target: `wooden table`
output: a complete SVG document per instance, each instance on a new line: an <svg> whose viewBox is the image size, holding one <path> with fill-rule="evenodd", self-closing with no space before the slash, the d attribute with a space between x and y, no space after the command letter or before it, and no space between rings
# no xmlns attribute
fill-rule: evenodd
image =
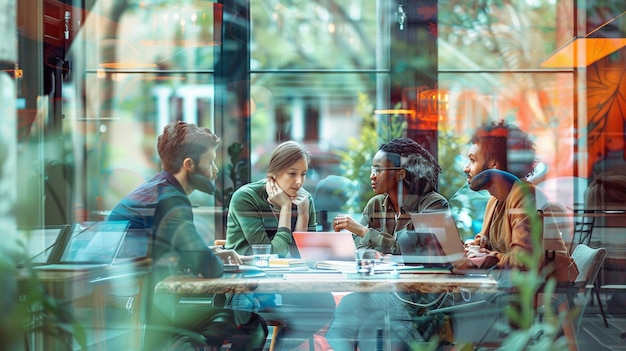
<svg viewBox="0 0 626 351"><path fill-rule="evenodd" d="M383 275L379 278L356 278L352 275L327 271L321 272L284 273L279 275L270 275L266 277L236 278L201 278L181 275L169 277L157 284L155 288L155 293L165 293L188 296L208 295L218 293L283 293L342 292L392 292L397 291L430 293L449 292L459 292L463 290L487 292L497 292L499 283L491 277L474 277L449 274L401 274L401 278L389 278Z"/></svg>

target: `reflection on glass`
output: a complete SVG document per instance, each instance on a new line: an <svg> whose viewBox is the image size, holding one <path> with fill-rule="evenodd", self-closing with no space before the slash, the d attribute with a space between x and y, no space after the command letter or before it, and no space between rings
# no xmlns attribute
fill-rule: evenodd
<svg viewBox="0 0 626 351"><path fill-rule="evenodd" d="M65 263L82 263L105 264L111 264L115 258L121 245L129 225L129 221L111 221L109 222L79 223L75 224L61 257L60 262Z"/></svg>

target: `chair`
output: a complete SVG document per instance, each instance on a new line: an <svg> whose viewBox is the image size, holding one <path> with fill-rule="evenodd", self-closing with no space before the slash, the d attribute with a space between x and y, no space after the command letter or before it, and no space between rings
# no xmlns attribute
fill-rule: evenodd
<svg viewBox="0 0 626 351"><path fill-rule="evenodd" d="M219 350L230 350L229 343L225 341L225 332L234 331L230 336L239 336L236 326L232 309L224 307L224 294L212 294L197 296L180 296L155 293L156 284L165 277L178 273L180 254L172 252L171 246L167 243L157 239L151 234L149 242L151 253L158 257L158 253L166 252L158 259L151 262L151 274L145 277L141 291L139 345L141 350L151 350L158 349L171 351L192 350L214 350L217 344L221 343ZM266 322L260 318L255 320L264 329L266 336L268 331ZM198 323L201 317L202 325Z"/></svg>
<svg viewBox="0 0 626 351"><path fill-rule="evenodd" d="M486 301L477 301L466 304L438 309L429 313L447 313L453 318L453 326L456 325L455 338L462 342L471 342L482 347L500 347L501 338L505 336L496 334L487 336L486 331L496 331L493 327L485 329L484 325L492 326L499 321L503 322L505 317L501 312L510 302L509 293L495 293L492 298ZM578 310L572 324L563 324L563 330L571 351L578 350L576 340L586 305L595 281L607 255L607 251L604 247L595 249L583 244L579 244L571 256L578 267L579 274L572 285L564 288L557 287L557 293L564 298L556 300L554 307L564 308L572 310L575 306ZM507 281L503 277L500 281ZM540 315L541 307L538 307Z"/></svg>
<svg viewBox="0 0 626 351"><path fill-rule="evenodd" d="M326 319L330 319L334 312L334 308L329 307L325 308L321 308L311 307L310 309L300 306L296 306L286 305L259 311L259 315L265 320L267 326L272 327L272 334L270 338L270 344L268 350L271 351L279 350L282 348L286 331L291 331L291 329L296 329L294 325L290 325L284 318L285 314L294 313L300 315L305 314L313 319L317 318ZM303 335L301 334L296 337L308 341L310 350L313 350L313 336ZM217 306L225 306L225 296L220 293L218 299L214 304ZM225 239L216 239L213 243L217 246L223 246L227 243Z"/></svg>
<svg viewBox="0 0 626 351"><path fill-rule="evenodd" d="M576 337L578 333L586 305L591 293L595 288L594 283L607 255L607 250L604 248L591 248L584 244L578 244L571 256L574 260L579 270L579 274L574 283L577 290L574 296L569 296L570 308L576 305L581 308L574 321L572 337Z"/></svg>
<svg viewBox="0 0 626 351"><path fill-rule="evenodd" d="M595 287L594 283L607 255L607 250L604 248L591 248L584 244L578 244L571 256L576 264L579 273L575 280L571 283L558 283L554 292L554 298L550 304L555 313L568 313L567 318L563 319L562 330L567 342L570 351L578 351L577 338L584 312L592 291ZM546 306L538 306L538 310L540 318L543 316ZM574 310L573 319L570 311Z"/></svg>
<svg viewBox="0 0 626 351"><path fill-rule="evenodd" d="M314 202L318 218L318 222L321 226L323 231L331 230L331 223L338 214L345 210L346 206L350 206L358 193L356 184L349 179L341 176L329 175L317 183L315 191L313 195Z"/></svg>
<svg viewBox="0 0 626 351"><path fill-rule="evenodd" d="M594 214L593 210L579 209L575 210L576 218L570 251L575 250L574 242L577 237L578 239L577 245L583 244L589 247L591 240L595 224L595 216L589 216L586 214ZM605 312L600 297L599 290L600 290L598 286L594 286L594 292L595 298L598 302L600 310L606 328L609 327Z"/></svg>
<svg viewBox="0 0 626 351"><path fill-rule="evenodd" d="M574 243L576 238L578 238L578 244L584 244L588 246L590 243L595 223L595 216L591 215L591 216L586 215L594 212L590 210L578 209L574 211L576 219L574 225L574 230L572 244ZM574 250L574 247L571 247L570 250Z"/></svg>
<svg viewBox="0 0 626 351"><path fill-rule="evenodd" d="M430 311L428 314L444 313L450 318L452 330L454 337L454 342L460 345L467 343L472 344L479 349L484 348L490 349L502 346L501 341L505 338L507 333L506 328L500 328L501 325L508 325L508 318L503 311L512 303L513 295L508 292L503 291L494 293L476 293L472 294L471 301L447 307L444 307Z"/></svg>
<svg viewBox="0 0 626 351"><path fill-rule="evenodd" d="M543 219L543 228L542 235L544 250L549 251L569 251L564 240L564 236L568 239L571 228L570 223L565 215L566 211L564 207L558 203L554 202L546 202L538 212Z"/></svg>
<svg viewBox="0 0 626 351"><path fill-rule="evenodd" d="M270 343L269 351L280 350L284 349L289 350L296 349L302 344L307 343L309 351L314 349L314 335L328 325L329 321L333 318L336 304L334 297L331 293L311 293L304 292L300 293L289 293L279 294L275 297L282 302L274 306L266 306L261 308L257 313L266 321L267 325L273 327Z"/></svg>

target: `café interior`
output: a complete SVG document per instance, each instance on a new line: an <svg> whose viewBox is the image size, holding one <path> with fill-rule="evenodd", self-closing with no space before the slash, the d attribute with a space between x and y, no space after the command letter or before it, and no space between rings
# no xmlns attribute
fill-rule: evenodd
<svg viewBox="0 0 626 351"><path fill-rule="evenodd" d="M574 347L557 325L556 337L541 349L542 338L533 333L536 349L553 350L566 344L572 349L622 350L626 327L625 267L626 241L623 211L626 201L601 209L587 209L585 196L588 185L601 174L626 174L626 6L622 0L321 0L0 0L0 35L0 112L0 220L5 231L0 274L3 278L0 350L140 350L145 329L143 277L148 275L150 238L141 234L109 235L130 258L121 265L106 261L107 270L45 269L52 259L62 259L72 243L61 237L106 221L109 212L122 197L161 170L155 142L166 124L179 120L209 128L222 139L215 159L219 171L215 194L191 193L195 223L209 247L225 239L229 201L236 188L264 177L272 150L281 142L291 140L303 144L311 155L304 188L315 197L318 231L328 231L335 214L347 214L358 219L372 192L370 181L372 157L381 144L398 137L409 137L424 146L440 163L439 192L447 199L456 199L454 217L462 240L471 238L481 229L481 212L489 195L468 191L464 172L471 133L484 123L504 121L526 131L536 146L537 164L530 181L563 210L558 222L558 234L572 250L578 243L607 251L581 290L584 310L576 328ZM495 349L507 343L525 349L520 338L532 334L532 328L505 333L495 332L500 324L509 325L503 306L496 304L481 310L495 319L477 323L476 315L455 319L450 345L441 350ZM499 289L485 278L438 281L438 277L422 274L408 282L395 282L395 277L385 276L383 290L410 286L420 290L431 283L453 293ZM346 293L369 287L372 279L337 282L325 275L312 279L300 277L302 289L329 289L339 299ZM269 333L265 349L324 350L323 331L292 344ZM175 283L158 287L164 292L181 294L181 303L211 304L222 290L213 290L199 281L204 293L179 292ZM547 331L542 309L534 307L532 324ZM289 289L287 275L272 274L272 287ZM246 293L248 280L224 288ZM267 318L271 332L286 325ZM341 291L325 286L326 277ZM322 198L323 187L336 187ZM577 319L566 313L560 322Z"/></svg>

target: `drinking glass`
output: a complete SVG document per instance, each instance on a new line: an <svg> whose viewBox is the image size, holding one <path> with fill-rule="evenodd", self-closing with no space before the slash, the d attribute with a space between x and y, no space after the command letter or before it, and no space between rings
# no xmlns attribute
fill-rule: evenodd
<svg viewBox="0 0 626 351"><path fill-rule="evenodd" d="M254 262L257 267L269 267L269 263L271 251L271 244L253 244L252 247Z"/></svg>
<svg viewBox="0 0 626 351"><path fill-rule="evenodd" d="M370 249L358 249L356 252L356 268L358 273L362 275L372 275L374 274L376 258L376 250Z"/></svg>

